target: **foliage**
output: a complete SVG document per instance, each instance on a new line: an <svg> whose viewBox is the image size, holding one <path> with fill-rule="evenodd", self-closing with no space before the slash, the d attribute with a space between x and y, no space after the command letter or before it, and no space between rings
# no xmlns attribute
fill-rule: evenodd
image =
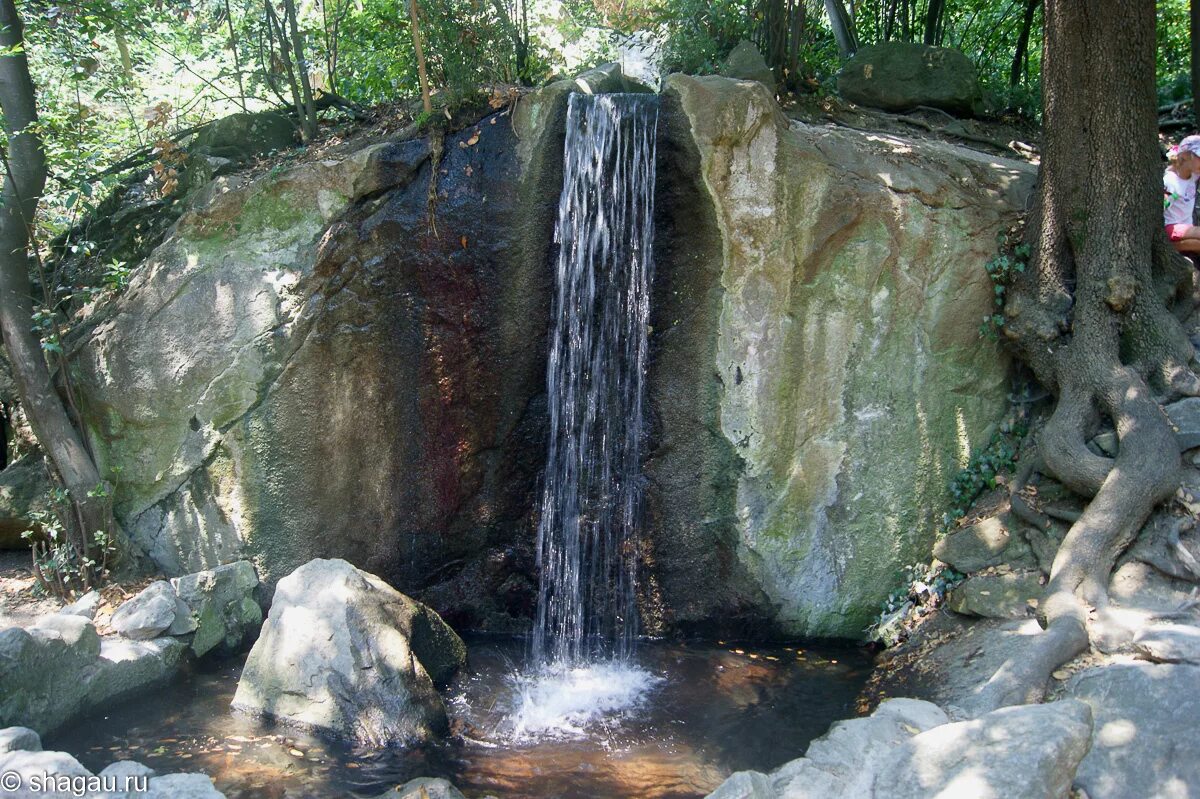
<svg viewBox="0 0 1200 799"><path fill-rule="evenodd" d="M1027 268L1030 255L1029 244L1021 243L1010 247L1005 242L1011 239L1007 234L1001 233L998 240L999 253L984 266L992 282L993 288L995 312L984 318L980 328L980 334L993 340L998 340L998 332L1006 322L1002 312L1007 296L1008 288L1019 274L1023 273Z"/></svg>
<svg viewBox="0 0 1200 799"><path fill-rule="evenodd" d="M69 600L102 584L108 578L110 558L115 555L115 547L109 532L105 530L95 530L80 540L72 534L66 517L74 511L74 505L66 489L59 487L52 492L50 509L31 511L29 515L34 527L21 535L31 546L33 569L39 589L64 600ZM108 503L111 515L111 491L103 483L88 491L89 500Z"/></svg>

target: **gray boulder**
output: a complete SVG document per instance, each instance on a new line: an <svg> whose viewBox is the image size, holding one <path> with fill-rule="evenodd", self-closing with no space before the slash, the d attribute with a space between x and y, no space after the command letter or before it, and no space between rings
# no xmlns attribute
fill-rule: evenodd
<svg viewBox="0 0 1200 799"><path fill-rule="evenodd" d="M970 577L951 591L947 599L947 607L955 612L967 615L1001 619L1018 619L1027 617L1036 608L1044 593L1041 572L1032 571L1001 574L978 574Z"/></svg>
<svg viewBox="0 0 1200 799"><path fill-rule="evenodd" d="M36 731L26 727L15 726L0 729L0 755L15 751L29 751L36 752L42 749L40 738Z"/></svg>
<svg viewBox="0 0 1200 799"><path fill-rule="evenodd" d="M59 614L80 616L90 619L94 619L96 613L101 603L102 599L98 591L91 590L75 601L65 606L58 611Z"/></svg>
<svg viewBox="0 0 1200 799"><path fill-rule="evenodd" d="M374 799L465 799L462 793L455 788L448 780L437 778L416 778L377 797Z"/></svg>
<svg viewBox="0 0 1200 799"><path fill-rule="evenodd" d="M304 565L278 583L270 613L246 663L233 702L234 709L373 745L406 744L426 741L447 731L447 717L434 683L444 683L465 660L465 646L435 612L345 561L316 559Z"/></svg>
<svg viewBox="0 0 1200 799"><path fill-rule="evenodd" d="M970 721L943 725L915 736L902 744L888 763L876 775L873 797L890 799L955 799L961 797L1020 797L1024 799L1068 799L1077 767L1089 749L1092 730L1092 710L1082 702L1067 700L1048 704L1007 707Z"/></svg>
<svg viewBox="0 0 1200 799"><path fill-rule="evenodd" d="M147 641L126 640L111 637L103 639L99 657L88 677L88 704L98 707L112 700L131 695L166 682L174 676L185 647L183 642L167 636Z"/></svg>
<svg viewBox="0 0 1200 799"><path fill-rule="evenodd" d="M1196 719L1200 717L1200 667L1192 665L1173 665L1142 663L1116 663L1080 672L1067 683L1067 694L1090 705L1094 716L1093 742L1076 775L1076 783L1090 799L1142 799L1146 797L1191 797L1200 783L1200 739L1196 734Z"/></svg>
<svg viewBox="0 0 1200 799"><path fill-rule="evenodd" d="M20 784L5 785L3 792L4 799L77 799L87 787L84 779L93 775L72 756L64 752L52 751L16 751L0 756L0 774L20 776Z"/></svg>
<svg viewBox="0 0 1200 799"><path fill-rule="evenodd" d="M150 778L148 791L140 793L130 793L130 799L181 799L225 799L224 794L217 790L209 776L202 773L179 773Z"/></svg>
<svg viewBox="0 0 1200 799"><path fill-rule="evenodd" d="M1200 398L1194 397L1189 397L1164 406L1165 411L1175 430L1175 434L1181 450L1185 451L1200 446Z"/></svg>
<svg viewBox="0 0 1200 799"><path fill-rule="evenodd" d="M1013 539L1008 523L1007 513L985 519L966 527L951 532L936 542L933 553L936 558L948 564L958 571L967 574L1004 562Z"/></svg>
<svg viewBox="0 0 1200 799"><path fill-rule="evenodd" d="M973 115L981 102L982 94L975 67L965 55L956 50L913 43L889 42L860 49L844 66L838 76L838 91L846 100L890 111L901 111L924 105L963 115Z"/></svg>
<svg viewBox="0 0 1200 799"><path fill-rule="evenodd" d="M1135 652L1144 659L1156 662L1169 663L1188 663L1200 665L1200 628L1191 625L1177 624L1162 624L1145 627L1136 633L1132 642Z"/></svg>
<svg viewBox="0 0 1200 799"><path fill-rule="evenodd" d="M775 90L776 82L774 74L755 45L746 40L742 40L735 47L726 59L721 69L721 74L732 79L757 81L762 84L773 94Z"/></svg>
<svg viewBox="0 0 1200 799"><path fill-rule="evenodd" d="M113 614L109 625L116 631L127 638L142 640L154 638L168 630L175 621L177 609L176 595L170 583L161 580L153 583L138 594L123 603Z"/></svg>
<svg viewBox="0 0 1200 799"><path fill-rule="evenodd" d="M0 549L18 549L29 548L21 534L31 528L30 512L50 510L50 498L51 483L47 473L44 457L37 451L16 461L0 471Z"/></svg>
<svg viewBox="0 0 1200 799"><path fill-rule="evenodd" d="M808 797L827 799L869 799L877 770L898 747L915 735L949 722L947 715L934 704L919 700L897 698L883 702L870 717L835 722L827 734L812 743L804 757L791 761L768 775L750 771L735 773L707 799L804 799Z"/></svg>
<svg viewBox="0 0 1200 799"><path fill-rule="evenodd" d="M41 620L37 626L27 628L13 627L0 632L0 725L23 724L45 735L59 727L84 707L88 691L87 678L99 656L101 644L95 628L90 620L77 616L50 615Z"/></svg>
<svg viewBox="0 0 1200 799"><path fill-rule="evenodd" d="M616 93L648 93L654 91L648 87L624 74L620 65L616 63L608 63L588 70L577 75L573 81L575 87L587 94Z"/></svg>
<svg viewBox="0 0 1200 799"><path fill-rule="evenodd" d="M297 127L286 114L276 111L266 111L254 113L236 113L216 120L205 127L188 147L189 152L199 155L242 161L271 151L288 149L296 144Z"/></svg>
<svg viewBox="0 0 1200 799"><path fill-rule="evenodd" d="M259 581L253 565L247 561L240 561L171 580L182 609L169 631L175 635L193 633L190 646L195 655L200 657L213 650L223 654L235 652L259 627L262 621L262 610L255 596Z"/></svg>

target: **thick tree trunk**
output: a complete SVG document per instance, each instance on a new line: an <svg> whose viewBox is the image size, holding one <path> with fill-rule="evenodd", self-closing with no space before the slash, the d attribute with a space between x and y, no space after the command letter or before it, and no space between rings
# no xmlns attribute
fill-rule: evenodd
<svg viewBox="0 0 1200 799"><path fill-rule="evenodd" d="M1028 56L1028 47L1037 7L1041 4L1041 0L1026 0L1025 10L1010 72L1010 86L1015 87L1019 85L1022 79Z"/></svg>
<svg viewBox="0 0 1200 799"><path fill-rule="evenodd" d="M854 54L858 47L852 19L841 0L823 0L840 53L843 58L848 58Z"/></svg>
<svg viewBox="0 0 1200 799"><path fill-rule="evenodd" d="M1181 329L1161 298L1158 276L1169 273L1173 254L1162 239L1155 96L1155 9L1153 0L1113 0L1101 15L1079 0L1047 0L1043 62L1044 133L1037 219L1033 228L1033 270L1009 293L1007 332L1042 383L1056 395L1056 407L1037 445L1048 473L1091 500L1080 519L1070 528L1054 562L1042 610L1046 633L1030 640L1030 649L1006 663L983 689L982 702L988 707L1040 700L1051 670L1087 647L1089 610L1105 609L1109 576L1117 557L1132 541L1155 506L1176 491L1181 461L1173 434L1150 386L1196 394L1198 380L1184 366L1192 353ZM1104 414L1115 423L1120 449L1115 461L1091 454L1084 445Z"/></svg>
<svg viewBox="0 0 1200 799"><path fill-rule="evenodd" d="M1200 111L1197 111L1197 101L1200 96L1200 0L1190 0L1190 68L1192 103L1194 119L1200 120Z"/></svg>
<svg viewBox="0 0 1200 799"><path fill-rule="evenodd" d="M942 36L942 22L944 14L945 0L929 0L926 16L924 35L924 43L928 45L940 45Z"/></svg>
<svg viewBox="0 0 1200 799"><path fill-rule="evenodd" d="M35 93L22 45L23 25L12 0L0 0L0 45L8 54L0 60L0 100L9 147L4 156L3 204L0 208L0 328L23 408L38 439L74 505L74 518L66 520L76 539L75 544L84 552L90 551L91 537L98 529L113 534L106 500L87 496L103 482L78 432L74 427L53 384L40 343L32 329L32 294L29 276L31 232L35 213L45 186L47 171L44 151L38 135L29 129L37 120Z"/></svg>

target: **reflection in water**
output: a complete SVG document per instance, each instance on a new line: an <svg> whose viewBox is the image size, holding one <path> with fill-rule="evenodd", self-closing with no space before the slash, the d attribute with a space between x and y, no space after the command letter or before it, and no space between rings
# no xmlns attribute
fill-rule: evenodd
<svg viewBox="0 0 1200 799"><path fill-rule="evenodd" d="M74 724L72 731L46 741L47 747L69 751L94 770L118 759L136 759L162 772L206 771L230 799L373 796L416 776L444 776L452 781L471 799L491 794L502 799L529 797L675 799L704 796L736 769L769 770L798 755L836 719L854 715L854 700L869 671L867 658L853 650L734 649L722 646L650 643L640 646L632 667L621 673L605 673L611 666L559 674L558 692L536 695L551 683L532 683L517 672L525 653L522 640L469 639L470 667L449 689L446 700L455 735L448 743L412 749L363 749L230 713L240 664L188 674L164 691L138 698L115 712ZM632 692L643 696L641 703L625 704ZM598 711L619 705L626 709L613 715Z"/></svg>

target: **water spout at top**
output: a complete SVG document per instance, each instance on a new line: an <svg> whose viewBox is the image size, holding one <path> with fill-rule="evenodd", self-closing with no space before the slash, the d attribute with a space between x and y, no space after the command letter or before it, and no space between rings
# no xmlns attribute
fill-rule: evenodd
<svg viewBox="0 0 1200 799"><path fill-rule="evenodd" d="M569 97L562 191L555 237L559 247L553 329L547 373L550 438L536 547L541 575L533 651L537 662L574 665L600 658L628 656L637 632L636 587L636 535L641 513L641 456L644 433L643 404L649 310L658 97L639 94L573 95Z"/></svg>

